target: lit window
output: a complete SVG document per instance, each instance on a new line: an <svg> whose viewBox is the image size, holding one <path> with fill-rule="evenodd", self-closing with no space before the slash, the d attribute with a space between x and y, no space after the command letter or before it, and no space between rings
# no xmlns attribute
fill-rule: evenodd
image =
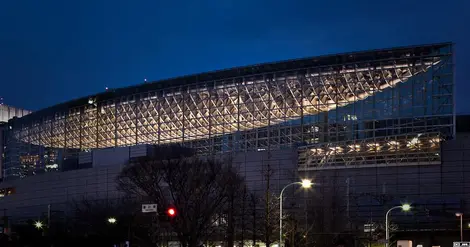
<svg viewBox="0 0 470 247"><path fill-rule="evenodd" d="M3 197L11 195L15 193L15 189L10 187L11 188L4 188L0 189L0 198Z"/></svg>
<svg viewBox="0 0 470 247"><path fill-rule="evenodd" d="M352 115L348 114L344 116L343 119L345 121L355 121L357 120L357 116L356 115Z"/></svg>

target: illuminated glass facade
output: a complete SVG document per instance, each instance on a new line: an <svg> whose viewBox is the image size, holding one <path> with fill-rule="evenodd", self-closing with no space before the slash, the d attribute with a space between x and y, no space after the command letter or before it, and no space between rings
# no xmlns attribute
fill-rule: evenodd
<svg viewBox="0 0 470 247"><path fill-rule="evenodd" d="M252 150L275 150L284 148L299 147L299 169L308 170L338 168L379 163L384 165L401 163L440 162L440 141L454 136L453 57L451 44L437 44L325 56L268 64L257 65L149 83L127 88L115 89L45 109L8 123L4 164L4 174L8 177L22 177L48 171L59 170L67 163L73 161L79 152L96 149L143 144L156 144L179 143L192 147L202 154L215 154L227 152L244 152Z"/></svg>

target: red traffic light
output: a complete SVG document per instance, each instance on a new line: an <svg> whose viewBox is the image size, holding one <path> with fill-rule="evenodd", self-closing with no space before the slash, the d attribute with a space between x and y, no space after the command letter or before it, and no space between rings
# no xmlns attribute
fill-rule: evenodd
<svg viewBox="0 0 470 247"><path fill-rule="evenodd" d="M172 217L176 216L176 209L172 207L168 208L167 212L168 216Z"/></svg>

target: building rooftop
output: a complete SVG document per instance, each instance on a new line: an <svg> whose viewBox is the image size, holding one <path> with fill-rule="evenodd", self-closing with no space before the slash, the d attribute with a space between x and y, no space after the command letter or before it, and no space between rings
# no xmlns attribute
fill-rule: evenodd
<svg viewBox="0 0 470 247"><path fill-rule="evenodd" d="M267 74L282 73L286 75L299 72L299 70L320 69L335 69L339 70L344 69L347 65L353 66L357 64L367 64L370 66L394 66L397 61L409 63L419 62L420 57L431 56L441 49L452 47L452 43L439 43L434 44L400 47L335 54L326 55L296 59L238 67L221 70L190 75L143 83L121 88L110 88L104 92L75 99L36 111L29 117L34 118L34 115L42 116L51 114L53 115L59 112L67 112L72 108L80 107L88 104L89 98L94 98L97 102L101 102L127 96L156 91L163 90L167 92L179 90L183 87L190 86L202 83L214 83L218 84L230 83L237 79L260 77ZM409 60L412 56L414 60Z"/></svg>
<svg viewBox="0 0 470 247"><path fill-rule="evenodd" d="M22 117L31 113L31 111L14 107L3 104L0 104L0 123L5 122L9 122L7 121L15 117Z"/></svg>

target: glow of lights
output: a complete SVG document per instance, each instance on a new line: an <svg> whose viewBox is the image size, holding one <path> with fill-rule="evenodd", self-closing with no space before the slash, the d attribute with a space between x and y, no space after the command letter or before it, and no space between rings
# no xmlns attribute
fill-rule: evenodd
<svg viewBox="0 0 470 247"><path fill-rule="evenodd" d="M399 146L399 142L395 141L389 141L388 144L390 146Z"/></svg>
<svg viewBox="0 0 470 247"><path fill-rule="evenodd" d="M41 229L43 227L43 223L40 221L36 221L34 224L34 225L37 229Z"/></svg>
<svg viewBox="0 0 470 247"><path fill-rule="evenodd" d="M348 146L350 150L349 152L356 152L360 151L360 145L356 145L358 144L354 145L350 145Z"/></svg>
<svg viewBox="0 0 470 247"><path fill-rule="evenodd" d="M380 151L381 148L379 143L371 143L367 145L369 147L369 151Z"/></svg>
<svg viewBox="0 0 470 247"><path fill-rule="evenodd" d="M418 137L416 137L414 138L408 142L407 147L412 148L417 147L419 145L419 141ZM419 134L418 136L420 136Z"/></svg>
<svg viewBox="0 0 470 247"><path fill-rule="evenodd" d="M168 215L171 216L175 216L176 214L176 210L173 208L169 208L167 211Z"/></svg>
<svg viewBox="0 0 470 247"><path fill-rule="evenodd" d="M113 224L114 224L118 221L115 219L117 218L111 217L107 219L108 223Z"/></svg>
<svg viewBox="0 0 470 247"><path fill-rule="evenodd" d="M136 103L134 98L125 100L115 99L100 103L100 109L110 104L120 101L120 107L115 106L97 119L120 119L130 115L139 114L133 111L148 111L146 117L136 117L136 121L110 121L97 129L88 127L92 124L96 127L96 113L99 109L88 107L81 113L75 109L71 109L69 116L62 121L60 126L78 126L72 130L83 132L79 137L71 139L66 138L67 142L52 141L64 137L69 131L65 130L60 132L62 134L52 137L34 137L43 133L39 131L30 133L41 133L18 137L24 141L31 142L36 145L48 147L66 148L65 145L76 143L91 143L80 148L95 148L97 144L100 148L126 145L125 138L117 137L115 131L106 131L108 125L112 125L113 129L119 130L118 136L124 135L125 129L132 129L131 125L148 121L156 121L163 118L172 119L170 122L162 121L160 129L181 129L185 122L181 120L191 116L200 115L203 120L194 120L191 124L191 131L184 132L187 137L184 141L203 140L214 133L218 135L223 135L265 127L269 124L280 124L289 119L299 119L304 115L308 116L325 112L357 102L371 96L367 91L370 87L374 88L373 92L380 91L403 82L414 74L428 69L439 61L429 62L410 65L407 63L381 66L380 70L393 74L396 70L398 78L374 80L374 85L363 85L364 78L369 76L370 70L378 69L361 66L353 69L342 69L340 73L323 71L319 73L308 73L308 79L300 81L294 76L289 76L273 80L282 84L267 91L265 86L249 86L242 94L226 88L243 87L256 83L260 85L264 85L266 81L262 80L217 84L216 88L203 87L202 81L197 87L197 93L191 93L184 91L159 96L154 100L143 100L138 102L152 104L148 108L140 109L142 103ZM292 92L300 83L303 87L303 83L318 76L332 78L322 82L302 98L308 102L301 104L303 110L275 111L265 111L259 114L253 111L261 108L255 103L241 100L247 98L254 98L265 99L267 95L271 95L273 105L289 107L298 100L291 99L294 95L283 95L286 97L278 97L288 91ZM224 100L216 111L233 111L241 113L238 119L251 119L239 123L236 128L231 124L222 126L205 124L212 122L233 123L237 118L230 114L210 114L198 106L206 103L219 105L219 99L213 102L213 92L217 95L228 95L228 99L238 99L236 100ZM176 142L177 138L181 137L181 133L173 131L161 136L163 142L168 143ZM336 79L344 79L344 75L349 78L345 89L340 89ZM162 115L149 111L156 108L153 104L157 104L163 111L169 113ZM84 141L94 135L104 136L98 144L94 141ZM146 138L150 144L161 137L149 133ZM91 97L88 102L91 106L97 104L97 98ZM48 122L45 120L38 123L40 128L45 127ZM330 96L330 90L340 93L340 96ZM143 92L139 97L157 97ZM182 108L188 109L182 113L172 110ZM348 115L348 119L357 119L355 115ZM181 94L187 95L184 97L170 98ZM266 104L265 100L260 100L258 104ZM314 131L323 129L314 127ZM201 94L194 99L194 94ZM24 133L21 129L16 133ZM128 103L133 105L127 108ZM31 132L25 128L26 133ZM187 103L192 106L186 107Z"/></svg>
<svg viewBox="0 0 470 247"><path fill-rule="evenodd" d="M410 210L411 209L411 205L409 204L403 204L401 207L404 212L405 210L405 212Z"/></svg>
<svg viewBox="0 0 470 247"><path fill-rule="evenodd" d="M310 150L313 154L315 154L319 155L323 153L323 150L320 148L314 148Z"/></svg>
<svg viewBox="0 0 470 247"><path fill-rule="evenodd" d="M344 116L343 120L345 121L347 120L352 121L350 120L355 121L357 120L357 116L355 115L351 115L347 114L349 115Z"/></svg>
<svg viewBox="0 0 470 247"><path fill-rule="evenodd" d="M459 212L455 214L457 218L458 217L464 216L462 215L464 214Z"/></svg>
<svg viewBox="0 0 470 247"><path fill-rule="evenodd" d="M311 180L307 179L303 179L301 182L302 187L305 188L310 188L312 185L313 184Z"/></svg>
<svg viewBox="0 0 470 247"><path fill-rule="evenodd" d="M58 168L58 164L54 164L52 165L46 165L46 168L51 169L57 169Z"/></svg>
<svg viewBox="0 0 470 247"><path fill-rule="evenodd" d="M330 147L330 150L335 152L338 153L342 153L342 148L340 147Z"/></svg>
<svg viewBox="0 0 470 247"><path fill-rule="evenodd" d="M440 142L440 138L433 138L429 141L432 143L439 143Z"/></svg>

